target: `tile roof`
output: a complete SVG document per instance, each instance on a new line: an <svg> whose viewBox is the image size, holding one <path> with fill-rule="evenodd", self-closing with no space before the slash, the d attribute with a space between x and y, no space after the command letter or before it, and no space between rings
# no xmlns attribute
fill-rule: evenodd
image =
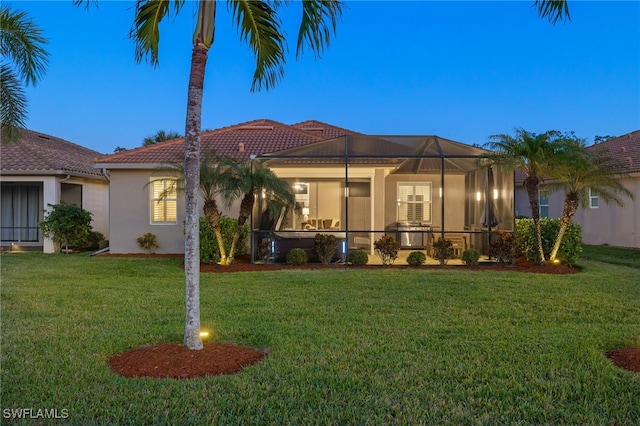
<svg viewBox="0 0 640 426"><path fill-rule="evenodd" d="M324 139L329 139L347 135L364 135L361 133L357 132L335 126L315 120L309 120L294 124L290 127L292 127L320 136Z"/></svg>
<svg viewBox="0 0 640 426"><path fill-rule="evenodd" d="M6 175L16 174L25 175L52 175L57 174L104 178L100 170L93 167L94 160L103 156L103 154L59 138L46 134L24 129L21 133L21 139L15 142L3 142L0 147L1 167L1 174Z"/></svg>
<svg viewBox="0 0 640 426"><path fill-rule="evenodd" d="M627 167L626 170L627 173L635 173L640 172L640 129L627 134L607 140L607 141L592 145L587 149L592 150L605 150L609 156L619 161ZM526 175L520 171L516 171L515 177L516 185L521 185Z"/></svg>
<svg viewBox="0 0 640 426"><path fill-rule="evenodd" d="M201 154L214 150L219 155L226 155L241 159L248 159L253 155L257 155L305 145L326 139L327 138L272 120L260 119L201 133ZM184 155L184 138L176 139L107 156L97 160L95 164L159 164L170 162L181 161Z"/></svg>
<svg viewBox="0 0 640 426"><path fill-rule="evenodd" d="M608 151L609 156L618 160L627 166L627 173L640 172L640 130L636 130L636 131L596 144L590 147L591 150L604 149Z"/></svg>

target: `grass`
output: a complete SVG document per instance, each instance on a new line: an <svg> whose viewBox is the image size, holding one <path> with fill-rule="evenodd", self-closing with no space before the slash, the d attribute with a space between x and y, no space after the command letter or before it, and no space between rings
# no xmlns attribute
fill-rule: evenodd
<svg viewBox="0 0 640 426"><path fill-rule="evenodd" d="M602 354L607 349L640 344L640 265L630 253L627 267L610 261L626 256L586 249L582 273L568 276L455 271L385 270L277 271L266 273L202 274L201 281L202 323L219 339L272 350L268 358L236 375L186 380L125 379L109 371L107 359L115 353L143 345L181 340L184 324L184 282L180 259L137 259L38 254L2 255L2 351L1 406L4 421L8 410L21 408L66 410L68 418L56 421L61 424L484 424L640 424L640 375L615 368ZM43 419L30 419L15 423L38 424Z"/></svg>

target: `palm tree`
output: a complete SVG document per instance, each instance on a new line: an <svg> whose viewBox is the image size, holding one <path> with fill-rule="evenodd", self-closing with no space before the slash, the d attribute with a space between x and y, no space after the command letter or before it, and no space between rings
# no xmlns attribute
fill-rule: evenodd
<svg viewBox="0 0 640 426"><path fill-rule="evenodd" d="M539 198L539 187L548 168L548 162L553 153L558 132L552 131L537 135L521 128L517 128L514 136L504 134L492 135L489 142L484 145L496 152L488 156L491 164L499 165L508 170L518 170L523 172L526 176L523 183L528 195L531 212L535 227L539 254L541 263L545 261L541 234Z"/></svg>
<svg viewBox="0 0 640 426"><path fill-rule="evenodd" d="M607 154L606 150L590 151L586 148L585 141L569 134L558 141L558 149L551 162L550 175L558 181L548 185L552 189L562 188L565 192L560 228L552 249L549 260L555 261L561 243L566 230L572 221L579 206L586 207L589 201L589 192L598 196L608 203L614 202L622 207L623 203L620 194L633 199L633 193L620 183L619 178L627 176L624 165Z"/></svg>
<svg viewBox="0 0 640 426"><path fill-rule="evenodd" d="M147 146L166 141L176 139L182 137L178 132L172 131L166 132L163 130L159 130L155 135L144 138L143 141L142 146Z"/></svg>
<svg viewBox="0 0 640 426"><path fill-rule="evenodd" d="M217 241L220 253L222 259L226 259L227 257L220 225L220 219L222 215L217 203L217 197L222 196L225 186L225 167L222 158L211 152L205 154L199 169L199 184L200 192L203 202L203 213L213 231ZM185 193L186 189L185 168L184 163L165 163L159 167L163 170L170 169L174 170L178 176L174 185L170 186L159 195L160 200L176 191Z"/></svg>
<svg viewBox="0 0 640 426"><path fill-rule="evenodd" d="M23 12L19 12L6 5L1 5L0 10L0 54L2 61L0 68L0 83L1 125L2 141L14 141L19 138L20 128L24 128L27 115L27 101L24 89L25 85L36 85L39 80L45 72L49 54L44 47L47 43L41 28Z"/></svg>
<svg viewBox="0 0 640 426"><path fill-rule="evenodd" d="M186 325L185 329L184 346L190 349L201 349L203 345L200 333L199 288L199 217L197 209L199 193L200 135L203 85L208 53L214 39L216 10L217 2L213 0L201 0L198 5L197 22L194 34L190 76L188 84L185 137L186 226L185 237ZM230 0L226 3L232 14L232 18L239 29L241 39L249 44L256 58L256 65L251 90L271 89L284 76L285 50L285 37L277 9L282 3L278 1L246 1ZM136 61L147 57L153 65L157 65L159 59L158 50L159 46L160 22L164 19L180 12L185 3L184 0L137 0L136 5L136 15L131 33L136 46ZM318 56L329 43L331 35L342 12L342 2L337 0L302 1L302 18L298 36L297 53L301 55L306 45Z"/></svg>
<svg viewBox="0 0 640 426"><path fill-rule="evenodd" d="M227 259L223 259L220 264L227 265L232 263L236 246L244 225L250 216L257 196L264 192L267 196L267 208L272 216L284 207L293 209L299 213L294 192L288 184L282 180L271 170L262 163L247 161L238 162L227 158L226 163L224 180L226 188L223 195L229 207L236 199L241 199L240 207L236 229Z"/></svg>

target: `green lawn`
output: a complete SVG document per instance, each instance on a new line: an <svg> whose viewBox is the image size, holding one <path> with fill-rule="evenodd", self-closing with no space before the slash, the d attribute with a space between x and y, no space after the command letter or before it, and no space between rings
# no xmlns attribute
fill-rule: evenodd
<svg viewBox="0 0 640 426"><path fill-rule="evenodd" d="M265 273L205 274L201 277L202 324L213 331L216 339L271 349L270 357L236 375L185 380L125 379L111 372L106 361L113 354L142 345L181 340L184 324L184 281L180 259L129 259L76 255L2 254L1 424L13 408L50 409L69 416L54 424L299 424L403 424L530 424L621 425L640 424L640 374L617 369L602 354L607 349L640 344L640 262L629 261L625 266L609 262L611 257L600 249L586 249L582 273L568 276L478 272L387 270L276 271ZM42 419L29 419L26 424L42 424Z"/></svg>

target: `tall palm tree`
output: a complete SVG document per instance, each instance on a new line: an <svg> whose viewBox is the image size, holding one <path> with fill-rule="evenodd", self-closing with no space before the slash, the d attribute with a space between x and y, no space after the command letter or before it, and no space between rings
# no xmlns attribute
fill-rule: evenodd
<svg viewBox="0 0 640 426"><path fill-rule="evenodd" d="M611 158L605 150L592 151L588 150L584 140L570 135L562 137L558 142L558 150L551 161L550 174L556 181L548 186L552 189L562 188L565 192L560 228L552 249L549 260L554 261L567 228L572 221L579 206L586 207L589 202L589 192L596 195L608 203L615 203L623 207L622 195L633 199L633 193L620 183L619 178L627 176L624 165L615 159Z"/></svg>
<svg viewBox="0 0 640 426"><path fill-rule="evenodd" d="M201 349L203 345L200 335L199 284L199 237L198 214L201 112L205 69L208 53L214 39L217 1L213 0L200 0L198 4L197 22L194 34L190 76L188 86L185 137L186 222L185 239L186 319L184 346L190 349ZM256 58L256 65L251 90L271 89L284 76L285 52L285 35L282 29L278 9L283 3L279 1L248 1L230 0L226 3L239 30L241 39L248 43ZM136 60L148 58L153 65L157 65L161 21L180 12L185 3L184 0L137 0L136 5L136 15L131 33L136 46ZM311 0L302 2L302 18L298 34L297 53L301 54L306 46L319 56L328 45L338 19L342 13L343 3L337 0Z"/></svg>
<svg viewBox="0 0 640 426"><path fill-rule="evenodd" d="M143 141L142 146L147 146L156 144L162 142L175 139L182 137L178 132L172 131L166 132L163 130L159 130L155 135L144 138Z"/></svg>
<svg viewBox="0 0 640 426"><path fill-rule="evenodd" d="M291 187L271 170L262 163L246 161L238 162L227 159L226 163L224 180L226 188L223 195L229 207L236 199L241 199L240 207L236 229L228 256L221 264L227 265L233 262L236 246L244 225L250 216L257 196L264 192L267 196L267 208L272 215L283 207L298 210L294 193Z"/></svg>
<svg viewBox="0 0 640 426"><path fill-rule="evenodd" d="M45 72L49 55L45 48L47 41L41 28L23 12L19 12L6 5L0 5L0 56L2 60L0 67L0 107L2 141L14 141L19 138L20 128L24 128L27 116L27 101L24 89L24 85L36 85Z"/></svg>
<svg viewBox="0 0 640 426"><path fill-rule="evenodd" d="M518 127L514 136L504 134L492 135L489 142L484 145L495 152L488 156L490 163L502 166L508 170L518 170L523 172L526 176L523 183L527 193L535 227L540 263L545 261L541 234L539 198L539 187L548 169L549 158L553 156L555 144L559 132L551 131L540 134L535 134Z"/></svg>

